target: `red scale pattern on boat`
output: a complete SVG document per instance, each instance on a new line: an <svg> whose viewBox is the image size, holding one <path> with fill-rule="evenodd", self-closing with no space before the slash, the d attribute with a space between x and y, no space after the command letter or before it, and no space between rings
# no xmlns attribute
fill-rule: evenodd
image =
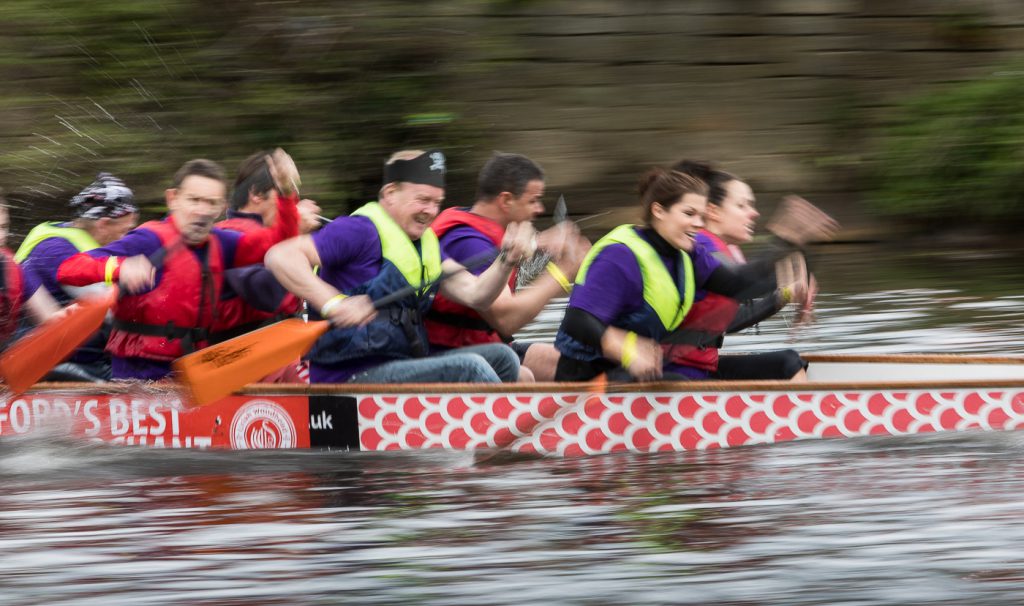
<svg viewBox="0 0 1024 606"><path fill-rule="evenodd" d="M686 450L776 442L802 438L927 432L978 427L1004 430L1024 423L1024 393L1000 391L885 391L846 392L801 392L638 394L551 394L408 396L358 396L361 448L371 450L433 446L453 449L506 448L522 452L565 455L621 451Z"/></svg>

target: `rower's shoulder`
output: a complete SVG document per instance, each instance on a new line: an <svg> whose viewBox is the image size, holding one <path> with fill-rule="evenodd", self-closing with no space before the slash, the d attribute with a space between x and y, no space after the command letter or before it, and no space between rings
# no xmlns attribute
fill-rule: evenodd
<svg viewBox="0 0 1024 606"><path fill-rule="evenodd" d="M347 215L335 218L319 230L311 234L315 240L328 239L350 239L355 238L360 240L369 239L379 239L376 226L370 217L362 215Z"/></svg>

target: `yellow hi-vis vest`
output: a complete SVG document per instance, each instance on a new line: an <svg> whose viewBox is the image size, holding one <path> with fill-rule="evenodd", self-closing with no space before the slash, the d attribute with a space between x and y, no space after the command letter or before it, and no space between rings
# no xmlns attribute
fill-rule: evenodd
<svg viewBox="0 0 1024 606"><path fill-rule="evenodd" d="M610 232L593 245L577 273L576 283L583 286L590 265L604 247L614 244L625 244L637 259L643 280L643 299L656 313L661 323L667 331L672 331L680 325L692 306L695 290L695 284L691 258L684 252L679 250L680 258L685 274L682 298L674 280L653 247L637 233L634 225L621 225Z"/></svg>

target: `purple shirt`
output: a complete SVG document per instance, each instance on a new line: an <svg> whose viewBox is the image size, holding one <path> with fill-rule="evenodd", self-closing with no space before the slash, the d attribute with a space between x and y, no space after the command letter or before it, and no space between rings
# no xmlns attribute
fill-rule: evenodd
<svg viewBox="0 0 1024 606"><path fill-rule="evenodd" d="M21 264L26 276L31 276L50 293L57 302L63 306L69 304L72 298L61 286L57 279L57 271L61 263L79 252L77 248L67 240L61 237L52 237L44 240L35 246ZM63 223L58 227L71 227L71 223Z"/></svg>
<svg viewBox="0 0 1024 606"><path fill-rule="evenodd" d="M717 252L720 252L715 241L706 233L701 231L696 234L695 240L700 245L710 254Z"/></svg>
<svg viewBox="0 0 1024 606"><path fill-rule="evenodd" d="M24 305L32 297L41 286L41 284L37 278L30 272L25 271L15 264L16 270L21 271L23 286L21 301Z"/></svg>
<svg viewBox="0 0 1024 606"><path fill-rule="evenodd" d="M499 250L488 237L470 226L460 226L451 229L440 238L441 249L444 254L461 264L465 264L484 257L486 252L496 256ZM476 267L469 268L474 275L480 275L489 268L489 264L478 263Z"/></svg>
<svg viewBox="0 0 1024 606"><path fill-rule="evenodd" d="M114 380L149 381L156 381L166 378L171 372L171 363L141 358L124 358L116 356L111 356L111 375Z"/></svg>
<svg viewBox="0 0 1024 606"><path fill-rule="evenodd" d="M379 235L373 223L367 216L346 216L335 219L311 236L321 262L320 278L342 292L348 291L374 278L378 274L383 259Z"/></svg>
<svg viewBox="0 0 1024 606"><path fill-rule="evenodd" d="M159 236L144 227L140 227L131 231L122 238L99 248L86 252L94 258L103 258L111 256L128 257L139 255L153 255L162 245ZM222 250L225 268L234 267L234 259L238 244L244 234L236 231L213 228L210 236L218 239ZM200 253L205 254L206 247L199 248L187 247L201 261ZM157 268L157 282L160 279L162 268ZM167 217L164 221L171 220Z"/></svg>
<svg viewBox="0 0 1024 606"><path fill-rule="evenodd" d="M335 219L311 236L321 262L320 278L340 291L347 292L369 281L379 274L383 258L380 237L371 219L364 216L344 216ZM310 362L310 382L315 383L335 383L346 382L356 374L390 360L392 358L369 356L357 362L351 362L342 367L325 366ZM443 250L441 256L442 261L447 258Z"/></svg>
<svg viewBox="0 0 1024 606"><path fill-rule="evenodd" d="M61 306L67 306L75 299L58 283L57 274L59 266L67 259L80 252L70 241L62 237L54 236L39 242L22 262L25 276L34 278L40 286L44 287ZM107 357L103 352L106 343L107 331L99 331L84 343L71 357L69 361L83 363L92 363ZM72 228L72 223L61 223L57 227Z"/></svg>
<svg viewBox="0 0 1024 606"><path fill-rule="evenodd" d="M570 297L569 306L581 309L595 316L606 325L613 325L616 319L640 310L645 303L643 296L643 281L639 263L630 249L624 244L616 243L603 248L588 267L584 284L577 284ZM709 277L721 264L698 240L689 255L693 263L695 288L700 291ZM679 255L666 256L659 254L670 275L677 276ZM692 368L666 363L665 371L693 376Z"/></svg>

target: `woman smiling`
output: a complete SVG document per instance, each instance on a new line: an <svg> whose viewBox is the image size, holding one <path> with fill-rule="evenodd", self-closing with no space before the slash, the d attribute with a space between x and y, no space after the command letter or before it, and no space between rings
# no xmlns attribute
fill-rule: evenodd
<svg viewBox="0 0 1024 606"><path fill-rule="evenodd" d="M584 381L606 372L611 380L707 379L708 372L664 358L660 342L677 336L689 340L690 335L674 334L689 314L698 290L713 292L738 300L766 296L777 288L775 263L790 250L746 265L726 264L701 244L698 235L703 227L709 186L698 177L663 168L654 168L644 175L639 185L639 201L644 213L643 225L620 225L595 244L580 267L568 307L554 343L562 354L556 373L556 381ZM821 221L804 227L784 218L777 225L793 244L800 245L807 237L831 234L835 227Z"/></svg>

